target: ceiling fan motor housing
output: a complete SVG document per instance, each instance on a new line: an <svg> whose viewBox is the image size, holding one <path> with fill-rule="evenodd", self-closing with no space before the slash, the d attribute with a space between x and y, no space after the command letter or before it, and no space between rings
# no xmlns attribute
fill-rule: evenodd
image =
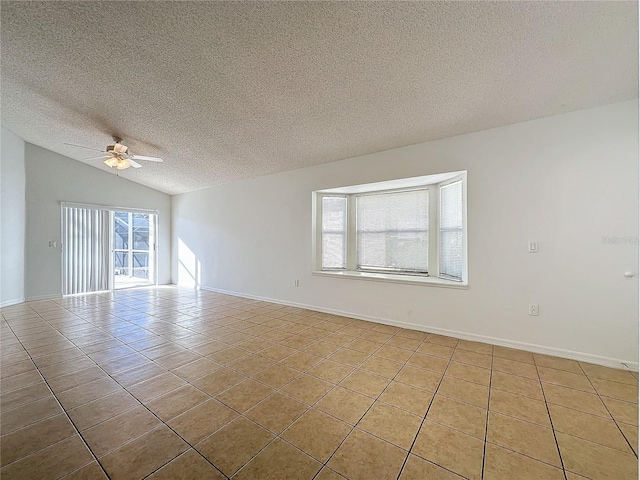
<svg viewBox="0 0 640 480"><path fill-rule="evenodd" d="M111 145L107 146L106 151L108 153L112 152L117 154L126 155L128 152L128 147L119 143L114 144L116 145Z"/></svg>

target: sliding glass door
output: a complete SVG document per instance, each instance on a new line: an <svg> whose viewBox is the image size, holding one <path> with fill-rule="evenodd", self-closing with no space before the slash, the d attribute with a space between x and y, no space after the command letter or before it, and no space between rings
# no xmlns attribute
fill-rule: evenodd
<svg viewBox="0 0 640 480"><path fill-rule="evenodd" d="M63 295L76 294L155 284L157 283L157 253L156 249L157 231L157 213L96 206L62 203Z"/></svg>
<svg viewBox="0 0 640 480"><path fill-rule="evenodd" d="M156 221L157 215L148 213L116 211L113 214L113 241L114 289L153 284L156 283L155 253Z"/></svg>

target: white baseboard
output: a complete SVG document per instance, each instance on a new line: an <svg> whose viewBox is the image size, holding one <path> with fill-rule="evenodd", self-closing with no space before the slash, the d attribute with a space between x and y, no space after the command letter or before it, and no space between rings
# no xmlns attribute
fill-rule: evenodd
<svg viewBox="0 0 640 480"><path fill-rule="evenodd" d="M247 294L210 287L200 286L201 290L208 291L295 307L337 315L425 332L444 335L466 340L474 341L523 350L531 352L555 356L615 368L629 370L637 372L639 368L638 362L631 361L562 349L506 339L486 336L482 335L404 322L383 318L336 310L318 306L304 304Z"/></svg>
<svg viewBox="0 0 640 480"><path fill-rule="evenodd" d="M62 298L62 294L56 294L52 295L45 295L28 297L27 296L26 301L38 301L43 300L58 299Z"/></svg>
<svg viewBox="0 0 640 480"><path fill-rule="evenodd" d="M8 300L0 303L0 308L2 308L18 304L25 302L25 298L20 298L18 299Z"/></svg>

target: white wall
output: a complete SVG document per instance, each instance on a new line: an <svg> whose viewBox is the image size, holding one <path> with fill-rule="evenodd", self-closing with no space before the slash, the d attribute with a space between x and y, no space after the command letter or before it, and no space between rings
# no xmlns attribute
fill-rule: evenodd
<svg viewBox="0 0 640 480"><path fill-rule="evenodd" d="M26 210L27 214L26 241L26 294L27 300L61 295L61 211L60 202L69 202L146 209L155 209L159 211L158 268L158 280L160 284L170 283L171 256L171 199L168 195L39 147L27 143L25 151L26 179ZM49 241L57 241L57 248L49 248Z"/></svg>
<svg viewBox="0 0 640 480"><path fill-rule="evenodd" d="M638 358L638 232L638 102L632 101L508 126L235 183L172 197L174 282L191 285L195 276L203 288L210 288L292 303L450 334L619 366L619 361L637 362ZM469 289L462 290L311 276L311 199L313 190L444 172L468 170ZM631 237L630 243L606 244L602 237ZM527 316L529 303L540 304L540 317ZM528 240L539 241L539 254L527 253ZM624 271L635 271L636 277L625 278Z"/></svg>
<svg viewBox="0 0 640 480"><path fill-rule="evenodd" d="M2 126L0 140L0 289L0 307L24 301L25 295L24 267L25 253L25 165L24 158L25 142Z"/></svg>

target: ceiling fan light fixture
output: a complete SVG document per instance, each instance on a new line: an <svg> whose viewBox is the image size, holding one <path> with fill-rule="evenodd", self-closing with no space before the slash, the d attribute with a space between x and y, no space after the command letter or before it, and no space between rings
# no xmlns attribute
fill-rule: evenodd
<svg viewBox="0 0 640 480"><path fill-rule="evenodd" d="M118 158L114 157L107 158L109 159L104 160L104 164L112 168L113 167L117 167L117 166L119 162Z"/></svg>
<svg viewBox="0 0 640 480"><path fill-rule="evenodd" d="M119 170L123 170L128 168L132 166L131 165L126 159L119 159L117 164L116 167Z"/></svg>

